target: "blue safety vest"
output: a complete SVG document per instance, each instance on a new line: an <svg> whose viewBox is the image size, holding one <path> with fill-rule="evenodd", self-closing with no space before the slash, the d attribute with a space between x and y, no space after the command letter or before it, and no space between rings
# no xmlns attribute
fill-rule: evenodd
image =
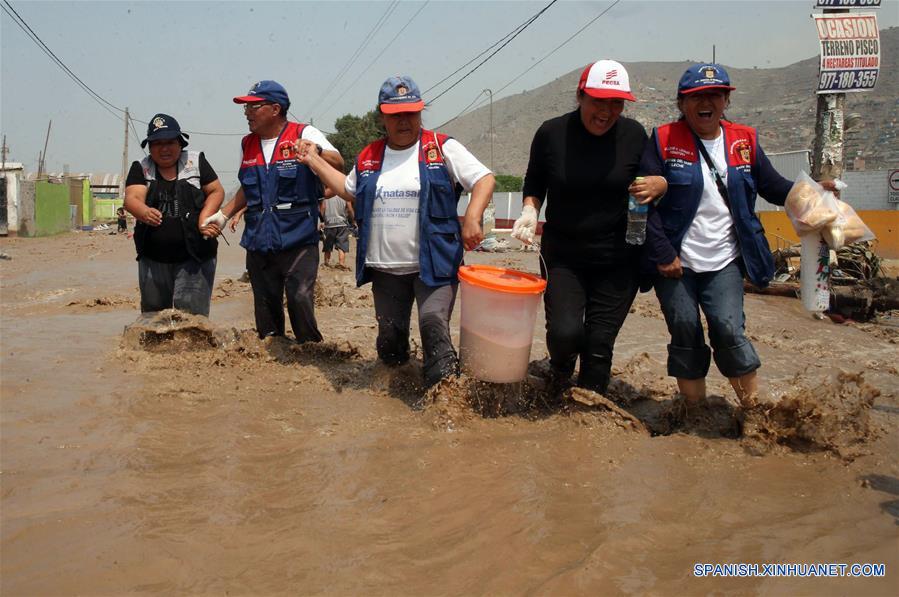
<svg viewBox="0 0 899 597"><path fill-rule="evenodd" d="M265 162L260 136L253 134L248 135L242 139L242 161L238 175L247 203L247 210L245 214L245 228L240 245L250 251L275 252L300 246L318 243L318 201L322 194L321 182L310 169L297 160L295 144L301 137L305 124L287 122L278 137L270 163Z"/></svg>
<svg viewBox="0 0 899 597"><path fill-rule="evenodd" d="M419 217L420 237L419 254L420 278L427 286L436 287L456 283L458 270L462 262L464 249L461 240L461 228L457 214L457 205L460 194L456 189L445 162L441 146L450 138L445 135L422 129L419 146L419 170L421 187L419 197ZM357 180L355 198L355 211L359 229L356 262L356 279L359 286L370 281L370 273L365 266L365 261L370 230L370 219L376 195L378 179L380 175L386 146L386 139L380 139L365 147L357 158L355 167Z"/></svg>

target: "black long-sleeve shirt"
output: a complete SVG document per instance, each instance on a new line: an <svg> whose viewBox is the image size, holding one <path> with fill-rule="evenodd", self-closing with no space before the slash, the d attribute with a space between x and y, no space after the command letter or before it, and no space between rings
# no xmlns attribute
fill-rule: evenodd
<svg viewBox="0 0 899 597"><path fill-rule="evenodd" d="M575 111L544 122L535 134L531 147L528 167L523 186L523 195L546 200L546 222L543 229L542 248L545 258L577 265L605 265L619 263L634 256L635 249L625 243L628 195L627 188L637 175L647 135L642 125L633 119L621 117L609 131L599 137L589 133L583 125L579 111Z"/></svg>

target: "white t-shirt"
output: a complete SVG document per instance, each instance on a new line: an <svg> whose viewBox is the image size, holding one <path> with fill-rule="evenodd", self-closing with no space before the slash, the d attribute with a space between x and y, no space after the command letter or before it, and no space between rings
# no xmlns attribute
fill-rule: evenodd
<svg viewBox="0 0 899 597"><path fill-rule="evenodd" d="M396 274L419 272L419 251L420 239L419 216L420 210L419 143L403 150L386 149L370 218L368 242L365 261L366 266ZM458 141L449 138L441 147L450 176L468 191L485 175L490 174L490 170L481 163ZM355 195L357 178L355 167L346 178L345 189L347 193Z"/></svg>
<svg viewBox="0 0 899 597"><path fill-rule="evenodd" d="M722 196L719 192L715 179L704 159L700 154L700 160L703 178L703 190L696 214L682 242L680 256L682 265L696 272L709 272L721 270L739 255L733 219ZM727 163L724 148L724 136L722 132L715 140L701 140L723 181L727 184Z"/></svg>
<svg viewBox="0 0 899 597"><path fill-rule="evenodd" d="M306 139L322 146L323 150L337 151L335 147L330 143L321 131L310 125L306 125L301 134L301 139ZM266 164L270 164L278 137L268 139L261 139L261 144Z"/></svg>

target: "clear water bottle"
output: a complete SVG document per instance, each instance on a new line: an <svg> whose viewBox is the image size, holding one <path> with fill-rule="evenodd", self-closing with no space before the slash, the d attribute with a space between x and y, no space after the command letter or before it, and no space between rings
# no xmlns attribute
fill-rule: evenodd
<svg viewBox="0 0 899 597"><path fill-rule="evenodd" d="M645 243L647 217L649 208L648 204L641 205L633 196L629 196L628 203L628 213L626 237L626 243L633 245L641 245ZM642 180L642 177L637 177L636 180Z"/></svg>

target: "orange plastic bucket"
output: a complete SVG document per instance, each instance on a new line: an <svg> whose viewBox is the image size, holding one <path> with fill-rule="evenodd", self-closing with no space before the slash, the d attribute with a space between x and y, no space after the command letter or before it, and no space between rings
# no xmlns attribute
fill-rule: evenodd
<svg viewBox="0 0 899 597"><path fill-rule="evenodd" d="M505 268L487 265L460 266L459 277L461 284L461 313L460 358L463 371L481 380L497 383L511 383L525 380L537 313L547 282L536 275Z"/></svg>

